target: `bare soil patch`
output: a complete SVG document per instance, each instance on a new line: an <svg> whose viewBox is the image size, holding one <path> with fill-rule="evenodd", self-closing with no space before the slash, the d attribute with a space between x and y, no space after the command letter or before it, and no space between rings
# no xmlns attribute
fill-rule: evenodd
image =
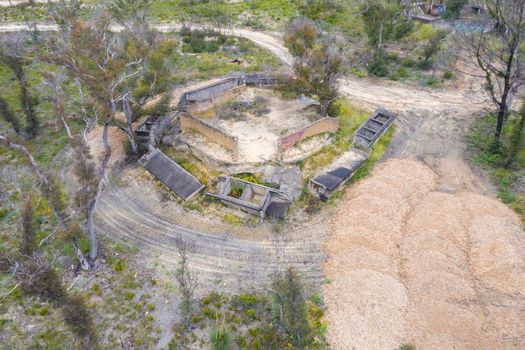
<svg viewBox="0 0 525 350"><path fill-rule="evenodd" d="M239 163L259 163L276 160L278 156L278 139L294 130L307 125L321 116L316 112L308 109L297 100L284 100L268 89L252 88L247 88L241 95L219 107L205 111L197 116L206 120L229 134L238 138L239 158ZM207 140L199 135L192 134L190 137L194 145L198 145L199 150L216 159L231 163L233 159L218 145ZM293 151L296 158L320 148L328 142L327 138L319 137L312 137L308 144L304 144L301 148L296 147Z"/></svg>

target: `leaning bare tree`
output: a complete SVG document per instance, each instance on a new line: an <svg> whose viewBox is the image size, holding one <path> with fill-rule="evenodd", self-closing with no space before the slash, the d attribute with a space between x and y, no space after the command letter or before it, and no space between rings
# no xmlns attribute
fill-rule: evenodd
<svg viewBox="0 0 525 350"><path fill-rule="evenodd" d="M17 250L10 252L0 251L0 273L11 274L18 284L11 291L19 287L23 294L34 296L51 303L55 307L61 310L64 320L79 340L79 347L83 349L97 349L97 338L93 318L88 309L84 299L79 295L74 295L66 289L59 275L44 253L39 249L36 243L36 234L38 227L35 218L33 199L30 195L26 197L21 213L22 224L21 233L18 238L19 244Z"/></svg>
<svg viewBox="0 0 525 350"><path fill-rule="evenodd" d="M70 228L66 219L66 209L67 205L61 195L61 192L56 180L52 177L45 173L41 166L37 163L32 154L23 144L13 142L6 134L0 133L0 141L10 148L24 154L41 185L41 190L43 195L46 199L50 208L64 232L69 232ZM75 252L79 258L80 266L85 270L89 269L89 264L87 260L84 256L78 245L77 239L73 237L72 242Z"/></svg>
<svg viewBox="0 0 525 350"><path fill-rule="evenodd" d="M117 120L117 105L129 92L122 88L132 79L143 71L144 51L139 47L130 47L133 43L128 40L124 41L120 35L111 30L109 14L102 12L97 13L94 18L87 22L80 19L75 8L63 2L54 6L52 13L60 27L60 33L49 41L45 58L51 62L65 68L74 77L78 79L83 87L88 91L91 103L102 118L103 129L102 136L103 151L97 174L96 184L86 204L86 225L90 242L89 258L92 263L98 257L98 241L94 223L94 215L97 203L103 189L106 172L111 154L111 150L108 139L108 131L110 124Z"/></svg>
<svg viewBox="0 0 525 350"><path fill-rule="evenodd" d="M26 131L29 137L34 137L38 132L40 127L40 123L36 115L36 98L30 92L30 88L25 67L28 63L27 59L16 52L9 52L4 47L0 49L0 64L4 65L12 71L18 82L20 92L19 95L19 100L26 117Z"/></svg>
<svg viewBox="0 0 525 350"><path fill-rule="evenodd" d="M506 115L511 105L513 96L519 87L525 83L525 76L520 58L521 48L524 43L525 31L525 0L487 0L486 4L495 24L493 28L485 28L465 34L466 48L469 54L473 56L485 79L485 88L490 98L497 108L497 123L494 136L495 141L499 141Z"/></svg>

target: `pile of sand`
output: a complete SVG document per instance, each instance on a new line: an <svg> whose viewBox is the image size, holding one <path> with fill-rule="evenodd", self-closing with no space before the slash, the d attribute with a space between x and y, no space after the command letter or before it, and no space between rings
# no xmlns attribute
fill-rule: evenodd
<svg viewBox="0 0 525 350"><path fill-rule="evenodd" d="M323 287L327 306L328 338L334 349L394 349L405 343L411 343L419 349L525 349L525 328L520 326L525 320L525 237L520 227L520 220L511 210L495 200L470 193L444 193L435 191L437 178L430 168L417 161L393 159L379 166L369 178L364 180L347 193L331 225L332 233L325 247L329 257L324 266L325 275L331 282Z"/></svg>

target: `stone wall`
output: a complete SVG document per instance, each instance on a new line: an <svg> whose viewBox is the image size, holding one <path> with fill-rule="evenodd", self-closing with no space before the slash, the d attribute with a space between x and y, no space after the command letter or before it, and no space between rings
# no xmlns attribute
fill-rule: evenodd
<svg viewBox="0 0 525 350"><path fill-rule="evenodd" d="M188 114L181 114L180 119L180 125L182 132L194 131L206 137L211 141L220 145L229 150L233 153L233 160L238 161L238 140L236 136L229 135L228 133L216 127L205 121Z"/></svg>
<svg viewBox="0 0 525 350"><path fill-rule="evenodd" d="M192 102L187 100L185 104L184 110L189 113L196 113L204 111L218 106L223 104L228 101L240 95L245 87L245 85L241 85L213 96L206 99Z"/></svg>
<svg viewBox="0 0 525 350"><path fill-rule="evenodd" d="M245 86L244 79L241 77L230 77L213 84L184 93L179 102L179 109L194 113L202 111L223 103L227 100L237 96Z"/></svg>
<svg viewBox="0 0 525 350"><path fill-rule="evenodd" d="M278 141L279 152L283 152L297 143L307 138L320 134L327 132L334 133L338 130L339 126L339 118L325 117L313 122L308 125L285 136L281 137Z"/></svg>
<svg viewBox="0 0 525 350"><path fill-rule="evenodd" d="M244 80L245 78L245 84L248 86L266 87L275 85L278 83L277 79L271 76L271 75L261 73L257 73L255 74L246 74Z"/></svg>

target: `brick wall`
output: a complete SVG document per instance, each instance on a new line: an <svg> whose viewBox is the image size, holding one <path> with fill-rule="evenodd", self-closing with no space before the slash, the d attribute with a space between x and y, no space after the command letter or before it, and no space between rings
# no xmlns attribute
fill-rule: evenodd
<svg viewBox="0 0 525 350"><path fill-rule="evenodd" d="M278 141L279 152L283 152L297 143L307 138L320 134L327 132L334 133L338 130L339 126L339 119L330 117L324 117L302 128L280 138Z"/></svg>
<svg viewBox="0 0 525 350"><path fill-rule="evenodd" d="M238 140L236 136L229 135L229 134L215 127L209 123L198 118L192 116L188 114L182 114L180 117L180 126L182 131L185 132L192 131L197 132L207 138L211 141L216 143L224 147L229 150L233 153L233 160L236 161L238 160Z"/></svg>

